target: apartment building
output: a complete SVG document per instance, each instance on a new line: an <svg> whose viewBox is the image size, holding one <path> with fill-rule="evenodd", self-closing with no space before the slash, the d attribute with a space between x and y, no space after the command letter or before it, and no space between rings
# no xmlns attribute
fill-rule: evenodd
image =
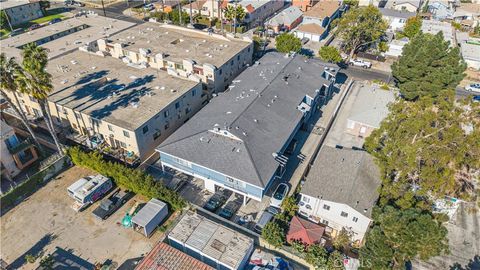
<svg viewBox="0 0 480 270"><path fill-rule="evenodd" d="M274 181L283 175L288 158L284 153L291 143L294 136L318 109L327 102L332 94L337 72L337 66L314 59L308 59L300 55L292 56L272 52L267 54L252 66L248 68L234 80L229 90L216 97L189 121L160 145L157 150L160 154L161 166L171 168L203 180L207 190L214 191L218 187L229 189L243 196L245 204L248 198L261 201L266 191Z"/></svg>
<svg viewBox="0 0 480 270"><path fill-rule="evenodd" d="M246 13L246 15L243 21L251 27L261 26L265 20L273 15L278 11L284 6L284 1L270 0L243 0L235 4L235 1L231 1L228 5L239 5L243 7Z"/></svg>
<svg viewBox="0 0 480 270"><path fill-rule="evenodd" d="M47 70L52 76L54 90L48 97L48 104L55 123L62 128L64 132L70 131L81 138L85 138L85 144L92 148L101 147L107 147L122 152L126 158L133 158L138 157L143 160L153 153L156 146L198 111L202 107L201 83L172 76L160 71L127 64L115 58L102 56L77 50L64 56L51 60ZM24 111L41 117L41 110L36 100L27 95L19 95Z"/></svg>
<svg viewBox="0 0 480 270"><path fill-rule="evenodd" d="M253 43L250 39L230 38L197 30L180 27L149 22L128 29L112 36L98 40L98 48L102 53L121 59L127 63L167 71L169 75L186 78L193 81L203 82L205 93L210 95L224 91L228 85L238 74L251 64L253 55Z"/></svg>
<svg viewBox="0 0 480 270"><path fill-rule="evenodd" d="M0 2L0 11L3 11L8 17L8 23L14 28L14 26L31 21L44 16L43 12L40 5L39 1L17 0L4 0Z"/></svg>
<svg viewBox="0 0 480 270"><path fill-rule="evenodd" d="M377 190L381 183L380 178L380 173L371 156L365 151L344 148L340 149L328 146L324 146L319 153L306 178L305 182L300 191L301 196L298 213L316 223L322 223L332 229L332 236L336 236L343 228L351 233L353 242L361 243L370 225L372 210L378 198Z"/></svg>
<svg viewBox="0 0 480 270"><path fill-rule="evenodd" d="M1 51L10 57L14 57L21 59L22 48L26 45L33 42L47 50L49 58L54 58L60 55L76 50L80 47L86 47L91 49L96 46L97 40L116 33L134 25L134 23L108 18L96 15L89 15L62 20L62 21L51 25L47 25L35 30L12 37L4 39L0 42Z"/></svg>

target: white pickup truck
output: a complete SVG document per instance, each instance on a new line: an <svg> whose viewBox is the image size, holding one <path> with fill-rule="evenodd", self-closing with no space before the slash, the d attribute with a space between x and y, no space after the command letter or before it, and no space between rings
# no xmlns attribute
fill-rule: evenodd
<svg viewBox="0 0 480 270"><path fill-rule="evenodd" d="M349 64L353 66L357 66L365 68L371 68L372 64L371 62L366 61L358 59L350 59L349 62Z"/></svg>

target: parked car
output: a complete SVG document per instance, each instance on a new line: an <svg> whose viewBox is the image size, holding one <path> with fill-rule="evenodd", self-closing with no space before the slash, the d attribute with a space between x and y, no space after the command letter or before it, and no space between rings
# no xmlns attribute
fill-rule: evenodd
<svg viewBox="0 0 480 270"><path fill-rule="evenodd" d="M353 66L357 66L365 68L371 68L372 65L371 62L366 61L359 59L350 59L349 64Z"/></svg>
<svg viewBox="0 0 480 270"><path fill-rule="evenodd" d="M276 207L280 207L283 201L287 195L289 190L289 189L288 185L284 183L280 183L277 187L271 199L270 204L272 206Z"/></svg>
<svg viewBox="0 0 480 270"><path fill-rule="evenodd" d="M480 83L473 83L475 84L471 84L465 87L466 90L472 92L480 92Z"/></svg>
<svg viewBox="0 0 480 270"><path fill-rule="evenodd" d="M66 0L68 1L64 1L64 5L68 6L70 5L79 7L83 7L86 5L82 3L77 1L71 0Z"/></svg>
<svg viewBox="0 0 480 270"><path fill-rule="evenodd" d="M236 201L229 201L221 210L219 214L219 216L220 216L226 219L231 219L238 210L240 207L240 203Z"/></svg>
<svg viewBox="0 0 480 270"><path fill-rule="evenodd" d="M10 31L9 37L12 37L20 34L24 32L25 31L21 28L17 28L19 29L14 29L11 33Z"/></svg>
<svg viewBox="0 0 480 270"><path fill-rule="evenodd" d="M225 197L223 193L217 192L210 198L204 206L204 208L212 212L214 212L219 208L226 202L227 198Z"/></svg>
<svg viewBox="0 0 480 270"><path fill-rule="evenodd" d="M477 95L473 97L473 100L476 102L480 102L480 95Z"/></svg>
<svg viewBox="0 0 480 270"><path fill-rule="evenodd" d="M52 19L49 23L49 25L57 23L62 21L63 20L59 18L56 18Z"/></svg>
<svg viewBox="0 0 480 270"><path fill-rule="evenodd" d="M39 28L42 26L39 24L34 24L32 25L28 28L30 32L31 31Z"/></svg>
<svg viewBox="0 0 480 270"><path fill-rule="evenodd" d="M254 227L254 229L257 233L261 234L262 231L266 224L271 221L274 216L273 214L265 210L266 211L263 211L259 219L259 220Z"/></svg>
<svg viewBox="0 0 480 270"><path fill-rule="evenodd" d="M106 219L123 205L132 197L133 197L133 193L127 190L122 190L119 188L115 190L111 196L101 201L99 206L92 212L96 217L101 219L104 220Z"/></svg>
<svg viewBox="0 0 480 270"><path fill-rule="evenodd" d="M169 180L165 179L164 182L164 184L167 188L177 192L187 183L187 180L176 177L174 177Z"/></svg>

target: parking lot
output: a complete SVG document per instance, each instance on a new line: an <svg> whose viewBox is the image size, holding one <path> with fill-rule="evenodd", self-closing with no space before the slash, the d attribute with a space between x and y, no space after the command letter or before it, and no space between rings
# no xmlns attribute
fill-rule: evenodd
<svg viewBox="0 0 480 270"><path fill-rule="evenodd" d="M106 220L102 221L94 217L91 212L99 205L99 201L82 212L76 213L71 207L74 200L67 195L67 187L81 177L94 174L92 171L78 167L73 167L62 173L42 188L0 218L1 226L1 258L11 265L13 269L35 269L37 265L25 263L25 255L29 254L34 255L51 253L58 247L93 264L110 260L119 265L127 259L140 256L150 250L162 235L158 232L148 239L139 233L121 226L120 222L124 215L133 204L135 200L140 200L137 195L131 199L121 208Z"/></svg>

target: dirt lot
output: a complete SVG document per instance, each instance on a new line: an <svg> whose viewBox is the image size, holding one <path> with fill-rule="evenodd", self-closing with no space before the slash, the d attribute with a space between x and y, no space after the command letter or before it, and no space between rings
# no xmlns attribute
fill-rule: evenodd
<svg viewBox="0 0 480 270"><path fill-rule="evenodd" d="M127 259L137 257L149 251L162 235L158 231L149 239L134 231L118 225L126 211L133 205L136 196L104 222L94 217L91 212L96 208L98 202L79 214L69 207L73 204L73 200L67 194L66 188L80 177L95 174L91 171L78 167L74 167L61 174L20 204L0 218L1 226L1 258L13 266L13 269L34 269L36 264L26 264L24 258L26 254L52 253L58 247L67 250L92 264L109 260L120 264Z"/></svg>

